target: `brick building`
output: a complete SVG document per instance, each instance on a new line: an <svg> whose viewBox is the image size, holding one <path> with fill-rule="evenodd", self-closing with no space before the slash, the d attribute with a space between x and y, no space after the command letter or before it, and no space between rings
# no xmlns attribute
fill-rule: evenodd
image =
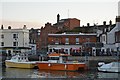
<svg viewBox="0 0 120 80"><path fill-rule="evenodd" d="M92 43L96 43L96 34L85 34L81 33L77 34L69 34L64 33L60 34L48 34L48 50L49 54L51 52L57 52L55 51L60 52L71 54L76 53L74 54L81 53L83 49L82 48L82 44L87 42Z"/></svg>
<svg viewBox="0 0 120 80"><path fill-rule="evenodd" d="M80 26L80 20L79 20L75 18L61 19L60 21L60 16L58 13L57 18L57 23L53 25L50 24L52 23L46 23L44 28L42 27L41 29L40 38L38 42L40 43L38 44L37 45L37 50L46 49L47 49L48 41L47 43L48 34L52 33L56 33L60 31L64 31L74 29L72 28Z"/></svg>
<svg viewBox="0 0 120 80"><path fill-rule="evenodd" d="M32 51L36 51L36 44L40 45L38 44L40 44L39 40L40 38L40 34L41 30L39 29L35 29L31 28L29 31L29 43L32 50Z"/></svg>
<svg viewBox="0 0 120 80"><path fill-rule="evenodd" d="M48 34L50 33L54 33L58 32L58 29L55 27L50 24L52 23L46 23L44 28L42 27L41 29L40 38L38 42L40 43L38 44L37 45L37 50L46 49L47 47L47 42Z"/></svg>
<svg viewBox="0 0 120 80"><path fill-rule="evenodd" d="M71 30L76 27L79 27L80 25L80 20L76 19L77 18L73 18L61 19L60 21L60 15L58 13L57 18L57 23L54 24L53 26L54 26L61 30Z"/></svg>

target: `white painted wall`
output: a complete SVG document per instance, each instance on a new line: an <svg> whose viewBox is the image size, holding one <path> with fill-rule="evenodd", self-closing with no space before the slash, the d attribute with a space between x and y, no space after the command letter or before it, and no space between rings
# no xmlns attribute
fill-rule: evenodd
<svg viewBox="0 0 120 80"><path fill-rule="evenodd" d="M107 34L107 40L108 44L112 44L115 43L115 32L119 31L120 29L120 22L116 22L116 26L108 33Z"/></svg>
<svg viewBox="0 0 120 80"><path fill-rule="evenodd" d="M0 30L0 42L4 42L5 43L4 46L5 47L14 47L13 44L14 41L17 41L18 43L18 47L29 47L29 30L17 29L12 29L10 30L6 29L4 30ZM13 38L13 34L18 34L18 38L14 39L16 38ZM1 40L1 34L5 35L4 36L3 40L2 38ZM0 45L0 47L3 47L3 46Z"/></svg>
<svg viewBox="0 0 120 80"><path fill-rule="evenodd" d="M108 33L107 34L107 45L103 47L107 48L116 49L118 47L120 47L119 43L115 44L114 45L115 41L115 32L119 31L120 29L120 22L116 22L116 26ZM118 14L117 18L120 18L120 0L118 3Z"/></svg>
<svg viewBox="0 0 120 80"><path fill-rule="evenodd" d="M27 29L0 29L0 48L5 47L29 47L29 30ZM13 38L13 34L18 34L18 38L14 39L16 38ZM18 42L18 46L13 46L13 42ZM21 52L24 52L28 49L21 49ZM4 46L1 46L1 42L4 42ZM4 36L4 38L1 38L2 33ZM7 51L10 49L5 50ZM11 52L13 51L12 49Z"/></svg>

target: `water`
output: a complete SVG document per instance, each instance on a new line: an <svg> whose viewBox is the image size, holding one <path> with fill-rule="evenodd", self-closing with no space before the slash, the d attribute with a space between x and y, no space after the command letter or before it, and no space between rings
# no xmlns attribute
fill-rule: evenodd
<svg viewBox="0 0 120 80"><path fill-rule="evenodd" d="M120 73L107 73L95 71L53 71L45 70L31 69L25 69L11 68L0 67L0 71L2 72L0 79L1 77L4 78L33 78L31 79L38 78L54 78L52 79L57 78L71 78L69 79L73 78L72 79L76 78L78 79L82 78L89 79L108 79L113 78L118 79L120 77Z"/></svg>

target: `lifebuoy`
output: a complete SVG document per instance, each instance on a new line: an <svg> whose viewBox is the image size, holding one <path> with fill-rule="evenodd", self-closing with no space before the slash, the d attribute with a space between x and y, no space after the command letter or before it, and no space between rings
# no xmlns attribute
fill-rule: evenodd
<svg viewBox="0 0 120 80"><path fill-rule="evenodd" d="M51 64L48 64L48 66L51 66Z"/></svg>

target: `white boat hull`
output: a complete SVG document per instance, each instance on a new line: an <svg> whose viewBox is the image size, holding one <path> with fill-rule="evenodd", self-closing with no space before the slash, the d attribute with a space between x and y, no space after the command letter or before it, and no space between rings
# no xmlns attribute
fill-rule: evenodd
<svg viewBox="0 0 120 80"><path fill-rule="evenodd" d="M104 64L100 67L98 67L98 71L107 72L120 72L120 62L112 62L108 64Z"/></svg>

